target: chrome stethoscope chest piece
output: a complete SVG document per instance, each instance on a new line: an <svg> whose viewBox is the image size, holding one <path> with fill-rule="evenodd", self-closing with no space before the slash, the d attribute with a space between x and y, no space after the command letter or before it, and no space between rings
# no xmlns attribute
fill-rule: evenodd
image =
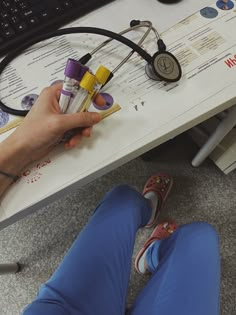
<svg viewBox="0 0 236 315"><path fill-rule="evenodd" d="M153 69L153 68L152 64L148 63L147 63L145 67L145 72L149 79L150 78L152 80L157 81L161 81L161 78L157 76Z"/></svg>
<svg viewBox="0 0 236 315"><path fill-rule="evenodd" d="M164 51L158 51L160 52L155 53L152 58L152 71L149 70L149 73L152 73L152 77L154 73L155 76L161 80L163 80L169 82L175 82L179 80L181 78L182 74L181 68L180 64L174 55L173 56L170 52ZM146 72L148 76L149 76L147 72L147 66L146 68Z"/></svg>

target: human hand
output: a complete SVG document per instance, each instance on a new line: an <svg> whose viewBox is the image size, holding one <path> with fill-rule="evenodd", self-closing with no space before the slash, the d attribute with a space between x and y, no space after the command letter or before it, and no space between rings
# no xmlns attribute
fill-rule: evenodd
<svg viewBox="0 0 236 315"><path fill-rule="evenodd" d="M76 146L83 137L90 137L92 126L101 120L100 115L96 113L87 112L71 114L61 114L58 102L62 86L61 83L44 89L30 111L27 115L22 123L9 138L12 144L16 143L22 148L25 153L25 164L42 157L50 151L63 137L66 132L73 129L75 133L72 137L64 143L65 148L72 148Z"/></svg>

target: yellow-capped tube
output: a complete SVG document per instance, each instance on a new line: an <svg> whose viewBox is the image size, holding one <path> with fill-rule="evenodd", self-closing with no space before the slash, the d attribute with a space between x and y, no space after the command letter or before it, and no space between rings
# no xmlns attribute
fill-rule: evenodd
<svg viewBox="0 0 236 315"><path fill-rule="evenodd" d="M100 65L95 74L96 80L97 78L98 83L100 86L104 85L107 81L110 75L111 71L109 69L102 65Z"/></svg>
<svg viewBox="0 0 236 315"><path fill-rule="evenodd" d="M82 111L87 109L89 106L91 102L91 96L94 94L95 88L97 81L96 77L88 71L87 71L80 82L80 87L77 94L76 95L69 107L67 111L67 113L73 113Z"/></svg>
<svg viewBox="0 0 236 315"><path fill-rule="evenodd" d="M100 65L95 74L95 75L97 82L95 86L93 95L92 96L92 100L94 100L99 92L103 86L107 81L111 73L111 71L109 69L102 65Z"/></svg>

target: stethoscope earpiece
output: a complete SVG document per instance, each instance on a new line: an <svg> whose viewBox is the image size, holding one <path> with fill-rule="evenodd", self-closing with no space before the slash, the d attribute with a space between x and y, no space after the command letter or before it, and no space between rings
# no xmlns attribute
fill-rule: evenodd
<svg viewBox="0 0 236 315"><path fill-rule="evenodd" d="M139 20L131 20L130 25L131 28L135 26L140 25L141 21Z"/></svg>
<svg viewBox="0 0 236 315"><path fill-rule="evenodd" d="M157 42L158 50L160 52L166 51L166 46L164 42L160 37Z"/></svg>

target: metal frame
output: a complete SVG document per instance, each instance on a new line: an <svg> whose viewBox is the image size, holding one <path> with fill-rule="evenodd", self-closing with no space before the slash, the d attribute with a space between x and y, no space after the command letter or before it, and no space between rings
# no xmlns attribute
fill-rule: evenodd
<svg viewBox="0 0 236 315"><path fill-rule="evenodd" d="M225 118L220 122L216 129L201 148L196 155L192 161L192 166L197 167L207 158L216 147L223 139L236 125L236 104L229 109L227 114Z"/></svg>
<svg viewBox="0 0 236 315"><path fill-rule="evenodd" d="M0 264L0 275L9 274L15 274L21 271L22 267L22 265L18 263L10 263L8 264Z"/></svg>

